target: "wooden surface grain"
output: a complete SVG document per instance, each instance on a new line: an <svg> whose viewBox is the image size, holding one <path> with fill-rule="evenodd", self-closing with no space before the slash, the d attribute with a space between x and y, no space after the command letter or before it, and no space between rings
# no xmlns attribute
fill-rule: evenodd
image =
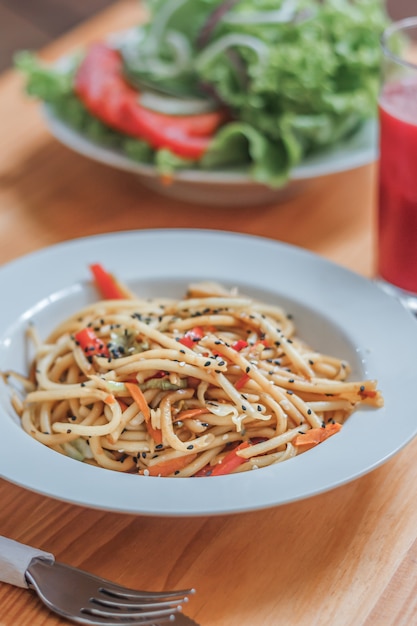
<svg viewBox="0 0 417 626"><path fill-rule="evenodd" d="M160 588L196 586L197 592L186 612L203 626L409 626L417 623L417 440L381 467L354 482L306 500L271 509L228 516L193 518L157 518L110 513L62 503L0 480L0 534L54 553L57 559L133 587ZM0 117L2 144L0 155L0 264L31 251L75 237L122 230L169 227L218 229L257 234L301 246L365 275L372 276L374 263L374 165L317 180L301 195L283 203L260 208L230 209L209 208L170 200L145 189L134 176L88 161L60 145L48 134L36 104L23 96L21 78L9 71L0 78ZM0 583L0 626L51 626L68 623L50 613L31 592ZM133 22L139 17L138 4L127 0L116 5L49 46L43 57L52 59L74 46ZM30 459L17 460L27 464L30 472Z"/></svg>

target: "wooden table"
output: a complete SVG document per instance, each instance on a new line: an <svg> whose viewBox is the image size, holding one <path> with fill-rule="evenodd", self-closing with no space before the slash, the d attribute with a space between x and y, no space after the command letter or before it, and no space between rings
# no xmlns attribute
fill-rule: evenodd
<svg viewBox="0 0 417 626"><path fill-rule="evenodd" d="M0 534L54 553L57 559L134 587L161 588L196 586L197 592L186 612L203 626L409 626L417 623L417 441L413 442L385 465L353 483L309 499L270 510L206 518L154 518L103 512L55 501L0 481ZM171 227L213 228L261 235L302 246L370 277L373 269L374 166L368 166L316 181L303 195L282 204L255 209L209 209L164 198L142 187L135 177L86 160L58 144L44 128L37 105L22 95L22 80L11 71L0 78L1 143L0 160L0 260L1 264L30 251L75 237L120 230ZM133 22L140 17L136 0L124 0L45 49L44 58L52 59L76 45ZM31 592L0 583L0 626L50 626L67 623L49 613Z"/></svg>

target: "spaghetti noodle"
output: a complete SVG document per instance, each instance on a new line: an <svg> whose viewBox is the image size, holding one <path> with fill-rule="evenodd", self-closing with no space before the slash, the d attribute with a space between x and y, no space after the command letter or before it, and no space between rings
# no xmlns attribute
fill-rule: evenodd
<svg viewBox="0 0 417 626"><path fill-rule="evenodd" d="M349 363L313 350L297 336L293 320L281 309L226 290L218 284L202 283L190 286L184 299L139 300L124 289L116 299L102 300L79 311L57 327L43 343L32 326L27 330L37 352L28 378L9 371L2 374L13 389L12 402L26 432L43 444L58 452L107 469L153 476L213 476L256 469L294 457L339 431L350 414L360 405L383 406L383 400L374 380L349 381Z"/></svg>

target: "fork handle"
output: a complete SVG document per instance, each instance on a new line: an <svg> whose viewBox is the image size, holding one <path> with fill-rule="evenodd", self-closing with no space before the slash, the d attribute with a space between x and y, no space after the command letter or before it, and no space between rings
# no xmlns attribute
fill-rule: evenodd
<svg viewBox="0 0 417 626"><path fill-rule="evenodd" d="M8 583L17 586L27 588L28 584L25 577L25 573L31 562L35 558L40 558L52 563L54 562L54 556L49 553L26 545L10 539L0 536L0 581Z"/></svg>

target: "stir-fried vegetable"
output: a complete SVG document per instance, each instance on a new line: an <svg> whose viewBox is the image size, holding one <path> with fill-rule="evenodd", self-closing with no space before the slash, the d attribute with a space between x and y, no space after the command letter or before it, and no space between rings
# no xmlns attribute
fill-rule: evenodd
<svg viewBox="0 0 417 626"><path fill-rule="evenodd" d="M109 352L108 348L105 344L95 333L91 328L87 327L75 333L74 337L76 341L80 346L83 351L87 357L91 357L95 355L109 357Z"/></svg>
<svg viewBox="0 0 417 626"><path fill-rule="evenodd" d="M294 439L293 444L298 448L303 451L305 451L317 445L336 433L340 431L342 427L340 423L330 423L320 428L313 428L305 433L299 435Z"/></svg>
<svg viewBox="0 0 417 626"><path fill-rule="evenodd" d="M214 466L211 472L211 476L216 476L225 475L230 473L237 468L242 464L248 460L243 457L239 456L238 452L250 446L250 442L244 441L235 448L229 452L224 457L221 462Z"/></svg>
<svg viewBox="0 0 417 626"><path fill-rule="evenodd" d="M95 283L101 295L105 299L123 299L130 296L113 275L103 268L102 264L96 263L90 265L90 269L93 275Z"/></svg>

